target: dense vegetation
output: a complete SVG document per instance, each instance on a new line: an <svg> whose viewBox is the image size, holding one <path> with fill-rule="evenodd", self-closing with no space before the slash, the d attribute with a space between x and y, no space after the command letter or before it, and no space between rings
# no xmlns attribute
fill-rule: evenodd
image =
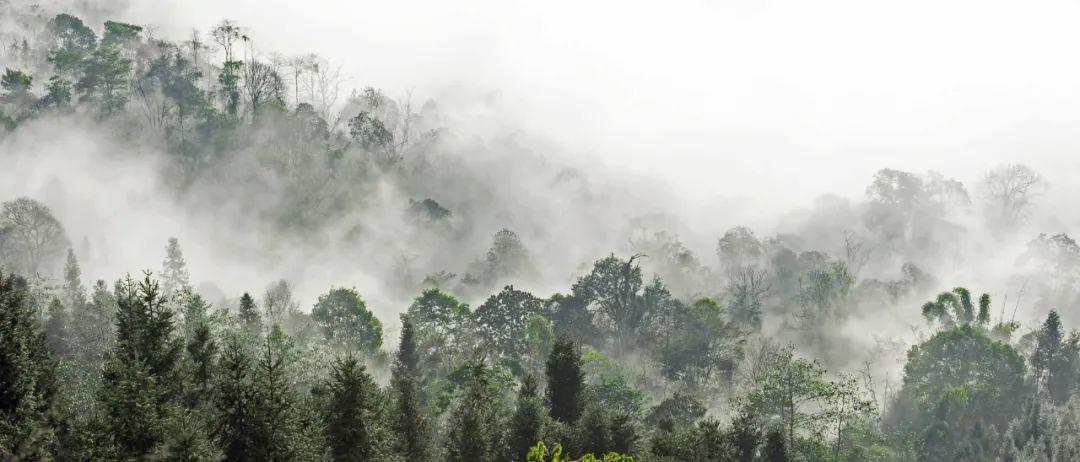
<svg viewBox="0 0 1080 462"><path fill-rule="evenodd" d="M496 228L485 255L455 268L432 256L419 274L410 267L387 268L387 283L410 299L397 319L380 319L354 287L329 287L310 303L295 298L289 281L235 289L241 297L209 300L194 287L179 239L166 240L162 268L113 280L84 281L75 244L46 204L34 198L9 198L0 209L0 460L556 460L735 461L1080 460L1080 336L1065 327L1058 313L1080 304L1080 247L1066 234L1036 236L1017 263L1043 324L1025 328L987 295L940 281L928 271L960 260L965 222L977 224L996 240L1019 233L1040 177L1022 164L992 169L980 186L979 208L959 180L886 169L874 175L864 204L824 197L805 220L804 233L761 238L745 227L732 228L716 240L717 265L707 265L670 233L639 233L607 255L594 255L558 294L531 294L522 283L546 274L543 262L513 230ZM205 188L238 197L246 219L258 219L275 238L287 240L316 235L360 210L381 181L396 177L415 198L437 194L429 153L442 148L440 118L434 103L414 112L411 102L367 87L339 105L335 72L320 58L261 59L242 28L227 20L211 30L212 53L197 34L181 44L154 38L139 26L111 21L98 30L74 15L19 10L20 27L8 33L0 98L1 138L43 121L93 123L136 145L156 146L168 155L160 176L178 196L199 196ZM447 256L472 232L467 202L455 208L426 197L408 201L401 227ZM889 338L873 347L847 330L854 320L920 317L924 320L915 344L906 347L901 383L889 383ZM365 225L344 234L363 240Z"/></svg>

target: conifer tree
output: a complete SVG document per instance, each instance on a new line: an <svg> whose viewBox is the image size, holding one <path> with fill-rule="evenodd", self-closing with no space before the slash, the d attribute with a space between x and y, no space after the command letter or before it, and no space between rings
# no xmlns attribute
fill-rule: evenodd
<svg viewBox="0 0 1080 462"><path fill-rule="evenodd" d="M538 395L538 385L536 379L528 374L523 380L517 398L517 405L509 424L509 439L508 443L509 453L505 460L521 460L535 444L540 441L545 411L543 405L542 400Z"/></svg>
<svg viewBox="0 0 1080 462"><path fill-rule="evenodd" d="M788 456L782 432L777 429L769 430L766 438L766 442L764 450L764 462L787 462L790 460Z"/></svg>
<svg viewBox="0 0 1080 462"><path fill-rule="evenodd" d="M58 298L54 297L50 303L48 310L48 318L45 324L45 333L47 342L48 350L51 356L55 358L66 358L70 352L69 343L70 339L69 334L69 315L67 310Z"/></svg>
<svg viewBox="0 0 1080 462"><path fill-rule="evenodd" d="M264 456L263 461L294 460L298 455L296 449L301 439L300 430L296 421L298 400L295 393L293 367L296 360L296 353L292 342L276 325L264 339L261 346L255 374L256 382L258 420L260 424L258 440L262 447Z"/></svg>
<svg viewBox="0 0 1080 462"><path fill-rule="evenodd" d="M238 316L242 326L250 333L257 334L262 330L261 316L254 300L246 291L241 297L239 303L239 311Z"/></svg>
<svg viewBox="0 0 1080 462"><path fill-rule="evenodd" d="M181 339L173 335L173 313L165 305L157 284L147 272L144 279L137 283L130 278L117 284L116 342L105 364L101 397L104 406L106 431L113 443L116 456L123 459L148 457L165 439L164 420L180 390L177 374L182 346Z"/></svg>
<svg viewBox="0 0 1080 462"><path fill-rule="evenodd" d="M469 374L468 383L457 404L451 412L447 424L449 431L446 442L446 460L454 462L494 461L497 457L497 448L493 436L497 434L496 424L489 391L490 382L487 366L480 360L466 366Z"/></svg>
<svg viewBox="0 0 1080 462"><path fill-rule="evenodd" d="M189 287L189 276L182 250L178 242L178 238L170 237L166 249L166 257L163 262L162 275L162 291L166 297L170 296L175 292L183 289Z"/></svg>
<svg viewBox="0 0 1080 462"><path fill-rule="evenodd" d="M13 275L0 273L0 458L16 460L45 459L48 446L52 444L54 433L50 424L50 410L54 407L56 395L53 362L48 356L45 338L28 303L27 281Z"/></svg>
<svg viewBox="0 0 1080 462"><path fill-rule="evenodd" d="M73 312L80 310L86 302L86 295L81 280L81 270L73 249L68 249L67 259L64 271L64 286L63 288L64 302L69 308Z"/></svg>
<svg viewBox="0 0 1080 462"><path fill-rule="evenodd" d="M258 439L258 431L257 398L254 385L253 354L242 337L232 332L225 336L219 364L219 372L215 380L215 402L217 410L216 433L220 448L226 459L232 461L260 460L261 448Z"/></svg>
<svg viewBox="0 0 1080 462"><path fill-rule="evenodd" d="M396 437L395 444L396 453L407 460L424 460L428 458L430 428L424 414L419 373L419 359L414 326L408 315L402 315L402 325L401 338L392 373L391 384L395 408L392 425Z"/></svg>
<svg viewBox="0 0 1080 462"><path fill-rule="evenodd" d="M555 344L546 364L547 386L546 396L550 407L549 414L553 419L571 425L577 421L584 408L584 375L580 354L573 342L567 339L559 339Z"/></svg>
<svg viewBox="0 0 1080 462"><path fill-rule="evenodd" d="M379 394L378 387L365 368L356 358L351 355L335 362L328 385L330 397L325 418L325 431L334 461L364 461L377 459L380 452L379 438L381 419L379 402L382 398Z"/></svg>

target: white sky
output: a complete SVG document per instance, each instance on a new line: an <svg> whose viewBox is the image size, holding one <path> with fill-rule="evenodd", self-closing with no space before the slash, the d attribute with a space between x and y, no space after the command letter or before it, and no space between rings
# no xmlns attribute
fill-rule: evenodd
<svg viewBox="0 0 1080 462"><path fill-rule="evenodd" d="M1078 191L1070 177L1080 163L1080 59L1080 3L1074 0L980 1L763 0L638 2L624 1L426 1L131 0L130 21L158 25L159 34L180 38L196 25L203 32L226 16L248 27L262 50L295 53L315 52L342 63L353 77L353 86L373 85L396 93L412 87L422 94L457 85L499 91L522 125L586 155L665 177L691 197L754 197L759 204L801 202L826 191L859 196L874 170L888 166L921 172L931 168L970 182L991 165L1007 161L1025 162L1042 171L1058 191Z"/></svg>

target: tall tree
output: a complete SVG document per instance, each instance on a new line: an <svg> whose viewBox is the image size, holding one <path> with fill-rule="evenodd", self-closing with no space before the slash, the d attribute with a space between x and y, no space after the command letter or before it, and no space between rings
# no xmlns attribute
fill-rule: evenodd
<svg viewBox="0 0 1080 462"><path fill-rule="evenodd" d="M55 434L50 423L50 412L55 407L56 394L53 363L48 355L44 336L29 303L27 282L11 274L0 273L0 458L16 460L46 460L48 447L52 444Z"/></svg>
<svg viewBox="0 0 1080 462"><path fill-rule="evenodd" d="M259 309L254 300L246 291L242 295L239 301L239 310L238 314L239 320L244 329L253 334L258 334L262 329L262 322Z"/></svg>
<svg viewBox="0 0 1080 462"><path fill-rule="evenodd" d="M580 353L573 342L565 339L558 339L555 344L546 364L547 387L546 394L547 400L550 407L549 414L555 420L571 425L577 421L584 409L585 400L584 394L585 390L584 375Z"/></svg>
<svg viewBox="0 0 1080 462"><path fill-rule="evenodd" d="M336 288L320 296L312 311L312 317L322 329L326 340L336 347L346 351L356 351L368 354L374 353L382 344L382 329L381 324L354 289Z"/></svg>
<svg viewBox="0 0 1080 462"><path fill-rule="evenodd" d="M163 263L163 267L161 275L162 283L162 291L166 296L170 296L176 292L189 287L189 275L183 253L177 238L171 236L166 247L166 257Z"/></svg>
<svg viewBox="0 0 1080 462"><path fill-rule="evenodd" d="M407 460L424 460L429 457L430 429L425 414L420 385L421 384L419 355L415 329L409 316L403 313L401 337L392 372L391 387L394 394L394 411L391 426L396 436L395 445L396 453Z"/></svg>
<svg viewBox="0 0 1080 462"><path fill-rule="evenodd" d="M5 203L0 206L0 229L6 225L10 227L8 232L3 234L5 242L0 243L0 249L4 249L4 254L0 256L7 265L18 274L29 276L36 275L40 270L50 274L68 246L69 241L63 227L47 206L33 199L22 197Z"/></svg>
<svg viewBox="0 0 1080 462"><path fill-rule="evenodd" d="M449 432L446 441L446 460L453 462L479 462L496 460L498 455L497 441L498 429L490 391L490 373L486 365L481 360L467 365L468 377L466 386L449 416L447 426Z"/></svg>
<svg viewBox="0 0 1080 462"><path fill-rule="evenodd" d="M330 396L325 417L326 436L330 446L332 458L336 461L360 461L375 460L380 457L381 447L380 437L381 415L379 402L382 398L374 381L355 357L351 355L334 363L328 387Z"/></svg>
<svg viewBox="0 0 1080 462"><path fill-rule="evenodd" d="M542 399L538 394L538 385L536 379L528 374L523 380L518 393L516 409L509 422L508 453L504 459L509 460L519 460L527 454L530 448L540 441L545 412Z"/></svg>
<svg viewBox="0 0 1080 462"><path fill-rule="evenodd" d="M107 432L113 443L116 456L124 458L145 457L155 451L165 438L164 423L170 406L179 393L178 370L183 340L174 335L173 312L165 306L157 283L147 272L141 281L136 282L129 277L117 284L116 340L105 366L101 398L105 407Z"/></svg>

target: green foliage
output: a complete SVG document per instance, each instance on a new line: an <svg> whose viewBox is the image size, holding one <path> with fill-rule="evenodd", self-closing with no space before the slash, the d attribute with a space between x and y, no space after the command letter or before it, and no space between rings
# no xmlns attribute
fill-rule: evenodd
<svg viewBox="0 0 1080 462"><path fill-rule="evenodd" d="M394 444L395 452L406 460L425 460L429 455L431 433L430 425L425 415L423 398L420 386L421 373L418 348L415 329L408 315L402 315L402 328L399 346L395 360L391 381L394 403L394 413L391 425L396 437Z"/></svg>
<svg viewBox="0 0 1080 462"><path fill-rule="evenodd" d="M487 299L473 314L476 332L484 343L489 354L499 358L518 360L526 353L527 344L521 340L525 337L527 325L532 317L545 313L542 301L527 292L517 290L512 286L506 286L503 290Z"/></svg>
<svg viewBox="0 0 1080 462"><path fill-rule="evenodd" d="M966 428L978 420L982 425L1003 428L1019 408L1020 402L1016 397L1027 395L1024 361L1011 346L991 340L982 329L965 325L936 333L929 341L910 349L904 371L903 386L890 410L888 420L893 428L919 436L923 442L919 450L922 457L951 457L962 448L954 436L959 429Z"/></svg>
<svg viewBox="0 0 1080 462"><path fill-rule="evenodd" d="M497 417L490 391L490 371L483 362L474 362L467 365L468 381L463 393L458 399L448 418L447 427L449 432L445 442L446 455L444 459L451 462L494 461L499 451L499 435Z"/></svg>
<svg viewBox="0 0 1080 462"><path fill-rule="evenodd" d="M355 357L350 356L335 362L327 388L330 396L326 411L326 437L331 449L331 455L335 461L363 461L376 459L382 450L381 408L378 403L382 398L375 382Z"/></svg>
<svg viewBox="0 0 1080 462"><path fill-rule="evenodd" d="M44 336L29 305L26 280L10 274L0 273L0 457L7 459L45 459L48 448L55 437L55 431L50 424L52 410L55 404L54 364L48 355Z"/></svg>
<svg viewBox="0 0 1080 462"><path fill-rule="evenodd" d="M576 422L583 412L585 404L585 385L580 352L573 342L565 339L561 339L556 341L546 364L546 371L547 383L546 396L549 406L549 414L553 419L566 424L572 424Z"/></svg>
<svg viewBox="0 0 1080 462"><path fill-rule="evenodd" d="M380 322L367 307L354 289L336 288L320 296L312 311L312 319L320 326L327 341L332 345L344 351L356 351L367 354L373 354L382 344L382 327Z"/></svg>
<svg viewBox="0 0 1080 462"><path fill-rule="evenodd" d="M530 449L526 457L526 462L634 462L632 457L612 452L605 454L599 458L592 454L587 454L579 459L574 459L563 454L563 449L561 444L556 444L554 448L549 452L545 444L540 440L536 445Z"/></svg>

